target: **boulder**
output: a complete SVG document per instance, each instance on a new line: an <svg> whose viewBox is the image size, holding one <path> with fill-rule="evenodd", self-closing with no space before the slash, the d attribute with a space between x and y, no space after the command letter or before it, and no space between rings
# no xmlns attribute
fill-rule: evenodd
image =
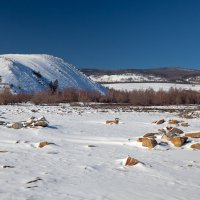
<svg viewBox="0 0 200 200"><path fill-rule="evenodd" d="M194 133L186 133L185 136L187 137L196 138L200 138L200 132L196 132Z"/></svg>
<svg viewBox="0 0 200 200"><path fill-rule="evenodd" d="M194 143L196 144L192 144L191 147L191 148L200 150L200 143Z"/></svg>
<svg viewBox="0 0 200 200"><path fill-rule="evenodd" d="M176 124L181 123L177 120L170 120L169 119L168 124Z"/></svg>
<svg viewBox="0 0 200 200"><path fill-rule="evenodd" d="M157 141L155 139L149 138L143 138L142 141L142 146L150 148L153 148L157 145Z"/></svg>
<svg viewBox="0 0 200 200"><path fill-rule="evenodd" d="M42 148L47 145L48 145L50 144L46 141L42 141L44 142L40 142L38 145L38 148Z"/></svg>
<svg viewBox="0 0 200 200"><path fill-rule="evenodd" d="M174 137L169 140L173 143L174 146L179 147L180 147L185 144L188 138L184 136L185 137Z"/></svg>
<svg viewBox="0 0 200 200"><path fill-rule="evenodd" d="M141 162L139 161L138 160L134 158L129 156L126 161L125 165L128 166L132 166L137 164Z"/></svg>
<svg viewBox="0 0 200 200"><path fill-rule="evenodd" d="M11 128L16 129L21 129L23 126L24 125L20 122L14 122L13 124L12 122Z"/></svg>

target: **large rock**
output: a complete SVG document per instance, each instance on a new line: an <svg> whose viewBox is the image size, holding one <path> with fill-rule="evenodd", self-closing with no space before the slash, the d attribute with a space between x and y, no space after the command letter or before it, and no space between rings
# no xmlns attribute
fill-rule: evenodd
<svg viewBox="0 0 200 200"><path fill-rule="evenodd" d="M125 165L128 166L132 166L137 164L141 162L139 161L138 160L134 158L129 156L126 161Z"/></svg>
<svg viewBox="0 0 200 200"><path fill-rule="evenodd" d="M200 138L200 132L196 132L194 133L186 133L185 136L187 137L196 138Z"/></svg>
<svg viewBox="0 0 200 200"><path fill-rule="evenodd" d="M12 123L11 127L14 129L21 129L23 126L24 125L20 122L16 122Z"/></svg>
<svg viewBox="0 0 200 200"><path fill-rule="evenodd" d="M174 146L179 147L180 147L185 144L188 138L186 137L174 137L169 140L173 143Z"/></svg>
<svg viewBox="0 0 200 200"><path fill-rule="evenodd" d="M143 138L142 141L142 146L150 148L153 148L157 145L157 141L155 139L149 138Z"/></svg>
<svg viewBox="0 0 200 200"><path fill-rule="evenodd" d="M191 148L200 150L200 143L194 143L196 144L192 144L191 147Z"/></svg>

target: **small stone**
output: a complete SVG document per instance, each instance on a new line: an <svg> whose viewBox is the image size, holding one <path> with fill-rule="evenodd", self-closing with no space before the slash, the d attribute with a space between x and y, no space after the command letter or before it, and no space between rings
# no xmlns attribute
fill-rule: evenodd
<svg viewBox="0 0 200 200"><path fill-rule="evenodd" d="M177 120L170 120L169 119L168 124L176 124L181 123Z"/></svg>
<svg viewBox="0 0 200 200"><path fill-rule="evenodd" d="M143 135L143 137L148 137L155 138L157 134L158 135L160 133L145 133L147 134Z"/></svg>
<svg viewBox="0 0 200 200"><path fill-rule="evenodd" d="M180 134L184 133L182 130L174 127L175 128L173 128L168 132L171 134L177 133Z"/></svg>
<svg viewBox="0 0 200 200"><path fill-rule="evenodd" d="M163 119L153 122L159 125L160 124L162 124L166 121Z"/></svg>
<svg viewBox="0 0 200 200"><path fill-rule="evenodd" d="M157 145L157 141L155 139L147 138L143 138L142 141L142 146L150 148L153 148Z"/></svg>
<svg viewBox="0 0 200 200"><path fill-rule="evenodd" d="M38 145L38 148L42 148L47 145L48 145L50 144L46 141L42 141L44 142L40 142Z"/></svg>
<svg viewBox="0 0 200 200"><path fill-rule="evenodd" d="M134 158L129 156L126 161L125 165L128 166L132 166L137 164L141 162L139 161L138 160Z"/></svg>
<svg viewBox="0 0 200 200"><path fill-rule="evenodd" d="M200 132L196 132L194 133L186 133L185 136L187 137L196 138L200 138Z"/></svg>
<svg viewBox="0 0 200 200"><path fill-rule="evenodd" d="M14 129L21 129L23 126L24 125L20 122L15 122L10 126Z"/></svg>
<svg viewBox="0 0 200 200"><path fill-rule="evenodd" d="M187 127L190 125L188 123L184 122L180 124L182 125L180 126Z"/></svg>
<svg viewBox="0 0 200 200"><path fill-rule="evenodd" d="M192 144L191 147L191 148L200 150L200 143L194 143L196 144Z"/></svg>

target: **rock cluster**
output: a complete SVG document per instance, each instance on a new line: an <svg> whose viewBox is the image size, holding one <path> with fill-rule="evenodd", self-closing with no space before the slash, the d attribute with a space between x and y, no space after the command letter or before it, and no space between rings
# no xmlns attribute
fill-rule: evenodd
<svg viewBox="0 0 200 200"><path fill-rule="evenodd" d="M16 129L27 128L27 127L31 128L38 127L46 127L48 126L48 122L44 116L43 116L39 118L32 117L26 121L14 122L10 124L7 124L6 127Z"/></svg>
<svg viewBox="0 0 200 200"><path fill-rule="evenodd" d="M161 129L158 129L158 133L147 133L143 135L143 137L138 138L137 141L142 143L142 146L152 149L153 148L157 145L162 145L167 146L165 145L171 144L176 147L181 147L185 144L188 143L188 138L200 138L200 132L188 133L184 133L184 131L176 127L171 126L167 126ZM159 125L160 124L166 123L172 125L180 126L180 125L185 127L189 126L189 124L185 122L172 119L167 121L166 121L163 119L152 122ZM200 143L196 143L191 145L191 148L196 149L200 149ZM156 140L159 139L159 142Z"/></svg>

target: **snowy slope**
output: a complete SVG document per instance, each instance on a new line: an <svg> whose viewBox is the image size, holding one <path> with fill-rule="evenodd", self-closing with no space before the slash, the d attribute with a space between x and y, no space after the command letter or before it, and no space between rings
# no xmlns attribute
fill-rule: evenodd
<svg viewBox="0 0 200 200"><path fill-rule="evenodd" d="M157 76L152 75L148 75L132 73L127 73L123 74L119 74L103 75L91 75L90 78L95 81L98 82L105 83L122 82L166 82L168 81L164 78Z"/></svg>
<svg viewBox="0 0 200 200"><path fill-rule="evenodd" d="M21 54L9 54L5 55L0 55L0 68L1 84L9 84L14 92L35 92L44 90L48 88L51 81L53 82L57 79L59 82L59 88L62 89L68 87L87 90L96 91L103 93L106 91L105 88L89 79L83 74L79 71L73 66L69 64L64 62L62 59L48 55L40 54L23 55Z"/></svg>

